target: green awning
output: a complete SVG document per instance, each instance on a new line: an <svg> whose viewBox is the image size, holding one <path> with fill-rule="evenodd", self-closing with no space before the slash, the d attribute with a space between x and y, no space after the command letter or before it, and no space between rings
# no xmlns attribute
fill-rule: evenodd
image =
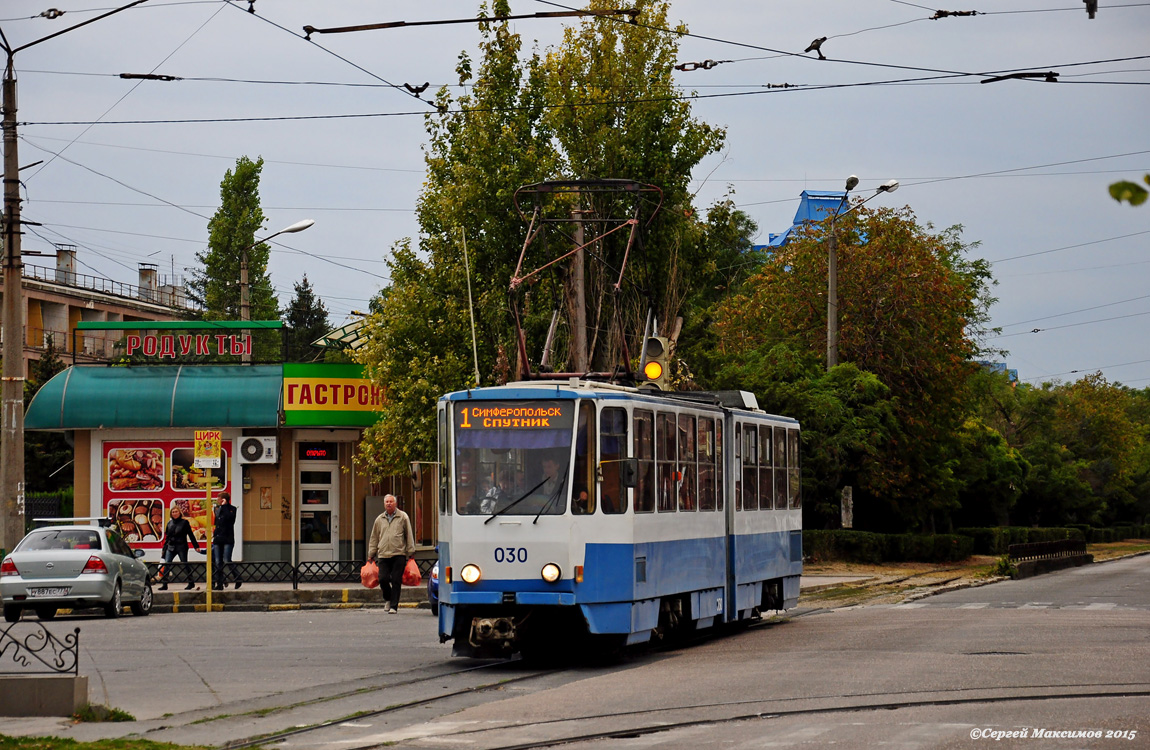
<svg viewBox="0 0 1150 750"><path fill-rule="evenodd" d="M232 366L71 367L56 375L41 388L28 406L25 417L25 430L109 429L120 428L181 428L278 427L283 377L282 366L278 365Z"/></svg>

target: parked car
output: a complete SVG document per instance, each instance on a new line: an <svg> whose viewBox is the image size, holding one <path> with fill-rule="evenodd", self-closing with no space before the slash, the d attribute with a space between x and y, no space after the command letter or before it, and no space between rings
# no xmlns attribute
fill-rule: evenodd
<svg viewBox="0 0 1150 750"><path fill-rule="evenodd" d="M60 608L76 609L100 607L108 618L118 617L126 603L134 615L147 616L154 602L148 568L141 559L144 551L131 549L116 529L109 526L60 525L37 529L28 533L0 564L0 596L5 620L11 623L19 620L24 609L33 610L41 620L51 620Z"/></svg>
<svg viewBox="0 0 1150 750"><path fill-rule="evenodd" d="M439 610L439 601L438 597L439 583L439 564L438 560L434 565L428 578L427 584L428 592L428 599L432 614L438 616Z"/></svg>

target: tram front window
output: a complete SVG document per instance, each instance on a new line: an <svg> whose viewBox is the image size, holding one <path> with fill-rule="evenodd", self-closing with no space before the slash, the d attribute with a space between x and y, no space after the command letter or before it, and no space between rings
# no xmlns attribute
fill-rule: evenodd
<svg viewBox="0 0 1150 750"><path fill-rule="evenodd" d="M567 510L574 406L574 402L470 402L455 405L454 477L457 512L462 515L561 515Z"/></svg>

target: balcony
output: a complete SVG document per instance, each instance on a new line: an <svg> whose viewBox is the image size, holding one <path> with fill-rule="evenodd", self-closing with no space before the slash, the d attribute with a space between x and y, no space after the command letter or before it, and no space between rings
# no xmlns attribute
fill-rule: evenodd
<svg viewBox="0 0 1150 750"><path fill-rule="evenodd" d="M73 271L25 264L23 268L23 278L60 286L88 290L122 298L156 304L182 311L195 311L203 308L185 295L183 283L162 285L149 287L129 284L91 275L77 273Z"/></svg>

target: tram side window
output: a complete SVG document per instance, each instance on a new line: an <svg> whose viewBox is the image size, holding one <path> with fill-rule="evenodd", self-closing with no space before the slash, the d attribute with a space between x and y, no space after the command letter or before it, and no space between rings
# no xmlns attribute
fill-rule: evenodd
<svg viewBox="0 0 1150 750"><path fill-rule="evenodd" d="M743 432L743 489L742 494L744 510L754 510L758 508L757 490L758 480L757 455L757 431L753 425L745 425Z"/></svg>
<svg viewBox="0 0 1150 750"><path fill-rule="evenodd" d="M734 497L735 509L740 511L744 508L742 504L740 463L741 455L742 431L741 423L736 423L733 443L734 447Z"/></svg>
<svg viewBox="0 0 1150 750"><path fill-rule="evenodd" d="M465 451L456 457L455 464L455 473L457 508L458 513L477 512L478 501L476 482L476 472L472 451Z"/></svg>
<svg viewBox="0 0 1150 750"><path fill-rule="evenodd" d="M656 432L658 487L657 507L659 512L672 512L676 510L676 484L675 479L677 452L676 447L676 421L674 413L658 412L656 420Z"/></svg>
<svg viewBox="0 0 1150 750"><path fill-rule="evenodd" d="M655 507L655 467L654 412L636 409L634 413L634 454L637 459L638 467L637 485L635 489L635 512L653 512Z"/></svg>
<svg viewBox="0 0 1150 750"><path fill-rule="evenodd" d="M596 482L595 469L596 465L595 448L595 406L593 402L585 400L580 402L576 443L575 468L571 504L572 514L577 515L593 514L595 510L595 491Z"/></svg>
<svg viewBox="0 0 1150 750"><path fill-rule="evenodd" d="M680 481L678 510L683 511L693 511L697 510L696 465L696 418L689 414L680 414L678 420L679 461Z"/></svg>
<svg viewBox="0 0 1150 750"><path fill-rule="evenodd" d="M450 514L451 506L449 499L449 492L451 472L450 455L448 448L448 433L446 411L442 406L438 412L438 457L440 464L437 468L439 499L439 510L441 514Z"/></svg>
<svg viewBox="0 0 1150 750"><path fill-rule="evenodd" d="M601 415L600 464L603 478L600 487L600 502L603 513L616 514L627 512L627 493L622 484L621 463L627 457L627 415L625 409L615 407L603 408Z"/></svg>
<svg viewBox="0 0 1150 750"><path fill-rule="evenodd" d="M788 504L787 493L787 449L786 430L781 427L774 427L774 456L775 478L775 490L774 505L775 509L786 509Z"/></svg>
<svg viewBox="0 0 1150 750"><path fill-rule="evenodd" d="M770 426L758 426L759 436L759 510L768 510L772 509L773 482L772 475L772 432Z"/></svg>
<svg viewBox="0 0 1150 750"><path fill-rule="evenodd" d="M801 508L801 467L800 432L796 430L789 430L787 443L789 484L789 502L792 509Z"/></svg>
<svg viewBox="0 0 1150 750"><path fill-rule="evenodd" d="M716 423L715 440L715 455L716 477L715 489L716 495L716 508L721 511L724 507L724 495L725 485L723 441L723 422L720 418Z"/></svg>
<svg viewBox="0 0 1150 750"><path fill-rule="evenodd" d="M715 511L715 464L716 454L715 450L714 419L707 417L699 417L698 422L698 438L697 442L698 456L699 510L704 511Z"/></svg>

